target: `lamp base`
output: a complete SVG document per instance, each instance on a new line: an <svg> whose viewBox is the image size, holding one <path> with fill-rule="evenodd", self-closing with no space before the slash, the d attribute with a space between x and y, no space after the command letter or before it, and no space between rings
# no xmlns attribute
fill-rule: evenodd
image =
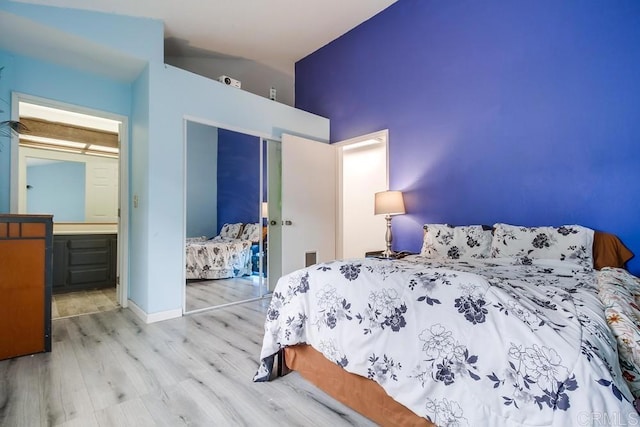
<svg viewBox="0 0 640 427"><path fill-rule="evenodd" d="M386 249L388 250L384 250L381 254L382 257L387 258L393 258L396 256L396 252L392 251L394 250Z"/></svg>
<svg viewBox="0 0 640 427"><path fill-rule="evenodd" d="M392 219L391 215L387 214L385 217L386 223L386 232L385 236L386 246L386 250L383 251L382 256L386 258L390 258L395 255L394 251L391 249L392 243L391 218Z"/></svg>

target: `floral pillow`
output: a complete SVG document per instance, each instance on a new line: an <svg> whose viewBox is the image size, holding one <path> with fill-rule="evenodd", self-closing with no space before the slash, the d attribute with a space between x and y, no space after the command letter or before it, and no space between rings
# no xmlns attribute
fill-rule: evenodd
<svg viewBox="0 0 640 427"><path fill-rule="evenodd" d="M241 232L243 224L241 223L235 223L233 224L225 223L220 230L219 237L227 239L237 239Z"/></svg>
<svg viewBox="0 0 640 427"><path fill-rule="evenodd" d="M566 261L589 269L593 269L593 260L592 251L594 231L588 228L577 225L567 225L556 227L523 227L499 223L494 225L494 232L491 250L491 257L499 257L516 258L521 264L530 264L533 259L549 259Z"/></svg>
<svg viewBox="0 0 640 427"><path fill-rule="evenodd" d="M240 240L249 240L252 242L258 242L260 238L260 227L258 223L247 223L244 227L240 236Z"/></svg>
<svg viewBox="0 0 640 427"><path fill-rule="evenodd" d="M491 230L484 230L481 225L458 226L456 227L445 224L424 224L426 230L421 251L422 256L433 258L463 259L474 258L489 258L492 238Z"/></svg>

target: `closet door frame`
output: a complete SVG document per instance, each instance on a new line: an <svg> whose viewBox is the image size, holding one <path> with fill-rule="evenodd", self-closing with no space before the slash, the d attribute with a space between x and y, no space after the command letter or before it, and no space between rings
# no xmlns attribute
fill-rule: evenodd
<svg viewBox="0 0 640 427"><path fill-rule="evenodd" d="M275 140L269 135L265 135L247 130L239 127L191 116L183 116L183 168L184 172L183 177L183 192L184 196L183 201L183 246L186 239L187 231L187 146L188 142L187 137L187 123L191 122L244 134L258 138L260 153L260 188L263 188L263 181L264 177L262 172L263 164L263 140L268 139ZM262 299L265 295L265 281L263 275L260 273L259 296L209 307L192 310L187 310L186 291L186 272L183 267L182 274L182 315L194 314L209 310L221 308ZM260 202L255 206L258 213L258 218L261 218L261 207L262 195ZM182 252L182 265L186 266L186 255L184 249ZM261 254L263 246L262 235L259 242ZM262 272L262 267L259 271Z"/></svg>

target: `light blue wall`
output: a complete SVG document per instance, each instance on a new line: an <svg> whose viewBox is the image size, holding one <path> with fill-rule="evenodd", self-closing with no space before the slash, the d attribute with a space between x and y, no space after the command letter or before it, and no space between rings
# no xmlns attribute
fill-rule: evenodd
<svg viewBox="0 0 640 427"><path fill-rule="evenodd" d="M285 130L289 133L328 142L329 134L329 120L264 98L226 86L217 82L167 65L151 63L149 67L149 150L148 154L149 180L148 194L139 194L141 204L147 209L148 245L149 268L145 283L149 286L148 301L135 301L148 314L180 308L182 301L183 256L185 181L185 152L183 138L183 128L184 118L196 118L200 121L214 124L246 133L259 135L278 140ZM136 282L138 278L131 276L131 283ZM134 208L134 216L139 214Z"/></svg>
<svg viewBox="0 0 640 427"><path fill-rule="evenodd" d="M54 214L54 222L85 222L85 200L86 164L81 162L66 161L50 164L27 166L27 212L34 214Z"/></svg>
<svg viewBox="0 0 640 427"><path fill-rule="evenodd" d="M0 76L0 121L11 120L10 109L10 102L12 83L14 80L14 57L5 52L0 49L0 67L4 67ZM11 142L10 137L0 136L0 212L9 212L9 189L10 183L9 179L10 173L11 158L10 154Z"/></svg>
<svg viewBox="0 0 640 427"><path fill-rule="evenodd" d="M101 45L107 46L133 57L145 59L151 61L164 62L164 27L163 22L158 20L101 13L76 9L50 7L26 3L22 3L0 0L0 9L5 11L92 41Z"/></svg>
<svg viewBox="0 0 640 427"><path fill-rule="evenodd" d="M218 132L218 128L189 121L187 125L187 205L186 209L187 221L186 237L194 237L203 236L212 237L216 235L218 193L217 188Z"/></svg>
<svg viewBox="0 0 640 427"><path fill-rule="evenodd" d="M162 25L147 20L0 1L0 8L69 33L82 36L107 48L148 60L148 66L132 82L123 83L15 54L9 55L10 81L0 87L0 95L4 96L12 90L119 114L130 117L130 196L138 199L137 208L130 201L129 244L129 298L148 314L181 309L183 294L185 214L185 157L184 128L185 118L192 118L226 128L278 140L283 132L329 141L329 120L241 90L234 89L212 80L163 64L158 52L163 44ZM0 156L0 211L9 211L9 150L6 145ZM6 59L5 52L0 52L0 59ZM64 46L60 46L60 53L64 55Z"/></svg>
<svg viewBox="0 0 640 427"><path fill-rule="evenodd" d="M149 183L149 72L148 66L133 84L133 100L132 104L130 158L129 169L130 197L148 193ZM142 308L148 300L149 287L148 282L150 265L148 253L149 227L146 219L149 214L147 199L143 197L136 206L129 204L130 211L129 236L129 298Z"/></svg>
<svg viewBox="0 0 640 427"><path fill-rule="evenodd" d="M10 118L9 112L11 93L13 91L70 104L127 116L131 114L131 84L116 81L82 72L35 59L0 51L0 66L5 66L0 83L0 99L4 100L1 107L5 112L0 119L5 120ZM11 141L7 138L0 138L0 212L8 212L10 208L10 165Z"/></svg>

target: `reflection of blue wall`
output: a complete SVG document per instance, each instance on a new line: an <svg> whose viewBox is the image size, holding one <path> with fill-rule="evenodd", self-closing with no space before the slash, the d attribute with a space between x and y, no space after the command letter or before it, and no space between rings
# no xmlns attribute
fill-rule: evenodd
<svg viewBox="0 0 640 427"><path fill-rule="evenodd" d="M217 157L217 128L189 121L187 125L187 191L186 200L187 206L186 210L187 222L186 227L187 237L194 237L203 236L212 237L217 234L217 173L216 169Z"/></svg>
<svg viewBox="0 0 640 427"><path fill-rule="evenodd" d="M438 1L402 0L296 64L296 107L330 118L332 142L389 128L390 189L405 191L406 214L394 218L394 245L397 249L420 250L422 222L493 224L499 222L529 225L576 223L618 234L637 256L629 265L632 272L640 273L640 77L640 0L603 1L551 0L529 1Z"/></svg>
<svg viewBox="0 0 640 427"><path fill-rule="evenodd" d="M260 149L259 138L222 129L218 130L218 205L217 209L218 225L218 232L224 223L249 222L258 222L259 218L260 186Z"/></svg>
<svg viewBox="0 0 640 427"><path fill-rule="evenodd" d="M51 164L27 166L27 184L32 187L27 189L27 212L34 214L54 214L53 222L83 222L85 218L85 163L66 161Z"/></svg>

